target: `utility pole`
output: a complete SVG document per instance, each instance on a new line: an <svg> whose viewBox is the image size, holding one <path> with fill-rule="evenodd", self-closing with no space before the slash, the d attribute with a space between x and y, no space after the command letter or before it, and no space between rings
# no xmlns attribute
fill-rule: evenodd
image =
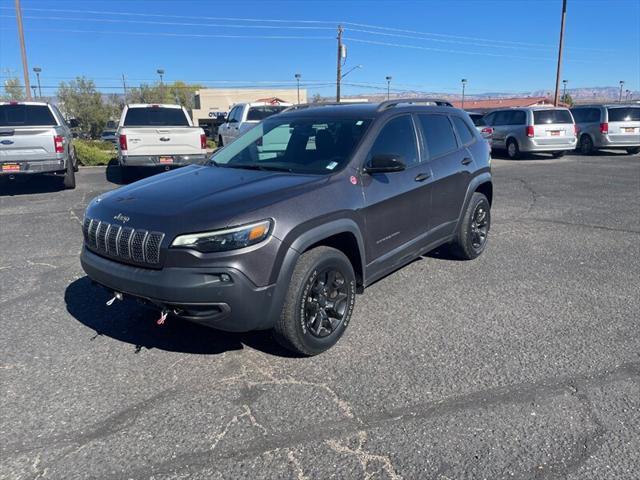
<svg viewBox="0 0 640 480"><path fill-rule="evenodd" d="M562 57L564 38L565 20L566 16L567 0L563 0L561 22L560 36L559 43L558 58L556 80L554 98L554 106L558 107L559 95L559 91L561 72L562 61Z"/></svg>
<svg viewBox="0 0 640 480"><path fill-rule="evenodd" d="M343 29L342 25L339 25L337 38L338 42L337 59L337 66L336 89L336 102L340 103L341 93L341 83L342 75L341 71L342 67L343 47L342 41Z"/></svg>
<svg viewBox="0 0 640 480"><path fill-rule="evenodd" d="M624 80L620 80L619 85L620 85L619 102L620 104L622 101L622 90L625 83Z"/></svg>
<svg viewBox="0 0 640 480"><path fill-rule="evenodd" d="M27 100L32 100L31 94L31 90L29 78L29 74L24 36L21 7L20 4L20 0L15 0L16 17L17 21L18 33L21 50L25 88Z"/></svg>
<svg viewBox="0 0 640 480"><path fill-rule="evenodd" d="M387 100L391 99L390 98L390 85L392 78L392 76L386 76L385 78L387 82Z"/></svg>
<svg viewBox="0 0 640 480"><path fill-rule="evenodd" d="M122 81L124 96L125 104L127 101L127 90L125 78L124 72L122 75Z"/></svg>
<svg viewBox="0 0 640 480"><path fill-rule="evenodd" d="M462 90L461 109L464 109L465 92L465 88L467 83L467 79L465 78L463 78L462 80L461 78Z"/></svg>
<svg viewBox="0 0 640 480"><path fill-rule="evenodd" d="M39 95L39 99L42 99L41 85L40 82L40 74L42 70L40 67L34 67L33 70L36 73L37 81ZM35 98L35 94L34 92L34 96ZM35 88L34 91L35 93Z"/></svg>
<svg viewBox="0 0 640 480"><path fill-rule="evenodd" d="M297 73L293 76L295 76L297 83L297 103L300 104L300 82L301 74Z"/></svg>

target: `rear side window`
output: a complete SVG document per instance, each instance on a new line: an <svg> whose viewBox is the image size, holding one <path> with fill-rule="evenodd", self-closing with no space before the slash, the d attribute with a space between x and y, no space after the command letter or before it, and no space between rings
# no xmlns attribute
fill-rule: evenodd
<svg viewBox="0 0 640 480"><path fill-rule="evenodd" d="M457 116L451 116L452 119L461 142L465 145L473 141L474 136L466 122L461 118Z"/></svg>
<svg viewBox="0 0 640 480"><path fill-rule="evenodd" d="M421 124L423 136L431 158L433 158L448 153L458 148L457 142L453 131L451 123L447 117L443 115L419 115L419 119Z"/></svg>
<svg viewBox="0 0 640 480"><path fill-rule="evenodd" d="M534 124L569 124L573 123L572 116L568 110L536 110L533 112L534 120Z"/></svg>
<svg viewBox="0 0 640 480"><path fill-rule="evenodd" d="M247 121L260 121L268 117L278 113L285 109L287 107L277 106L259 106L255 107L250 107L247 116Z"/></svg>
<svg viewBox="0 0 640 480"><path fill-rule="evenodd" d="M124 126L188 126L189 124L185 114L182 109L176 108L150 107L144 108L132 108L128 109L124 122Z"/></svg>
<svg viewBox="0 0 640 480"><path fill-rule="evenodd" d="M619 122L636 121L640 121L640 107L611 107L607 109L608 111L608 122Z"/></svg>
<svg viewBox="0 0 640 480"><path fill-rule="evenodd" d="M412 119L409 115L402 115L391 120L384 126L378 135L372 148L369 157L370 160L374 155L382 154L395 155L404 163L408 166L418 163L418 156L416 143L415 132Z"/></svg>
<svg viewBox="0 0 640 480"><path fill-rule="evenodd" d="M471 114L470 117L475 126L486 126L483 115L473 114Z"/></svg>
<svg viewBox="0 0 640 480"><path fill-rule="evenodd" d="M47 106L39 105L19 105L0 105L0 126L6 127L11 126L57 126L57 121Z"/></svg>
<svg viewBox="0 0 640 480"><path fill-rule="evenodd" d="M499 111L494 114L494 116L492 122L492 124L497 126L504 125L508 125L510 120L510 116L511 112L509 111Z"/></svg>
<svg viewBox="0 0 640 480"><path fill-rule="evenodd" d="M525 111L511 111L508 116L506 124L511 125L524 125L526 122L526 115Z"/></svg>

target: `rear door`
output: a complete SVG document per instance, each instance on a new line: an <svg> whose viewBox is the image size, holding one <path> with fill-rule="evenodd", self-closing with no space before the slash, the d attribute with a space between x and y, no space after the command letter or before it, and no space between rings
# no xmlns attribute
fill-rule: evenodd
<svg viewBox="0 0 640 480"><path fill-rule="evenodd" d="M610 141L618 143L640 144L640 106L618 106L614 107L607 107L608 117L608 133Z"/></svg>
<svg viewBox="0 0 640 480"><path fill-rule="evenodd" d="M571 139L575 137L574 122L573 118L568 109L537 109L533 111L534 142L539 145L564 145L571 143Z"/></svg>
<svg viewBox="0 0 640 480"><path fill-rule="evenodd" d="M181 108L159 107L129 107L124 120L124 127L126 131L129 156L144 155L194 155L202 153L200 141L200 128L191 126L185 111Z"/></svg>
<svg viewBox="0 0 640 480"><path fill-rule="evenodd" d="M509 131L509 119L511 112L504 110L492 113L490 119L493 130L491 138L491 143L492 147L503 149L506 148L506 138Z"/></svg>
<svg viewBox="0 0 640 480"><path fill-rule="evenodd" d="M55 128L58 123L53 114L47 105L9 104L1 104L0 109L0 162L18 162L22 161L51 159L56 157L54 139L56 133Z"/></svg>

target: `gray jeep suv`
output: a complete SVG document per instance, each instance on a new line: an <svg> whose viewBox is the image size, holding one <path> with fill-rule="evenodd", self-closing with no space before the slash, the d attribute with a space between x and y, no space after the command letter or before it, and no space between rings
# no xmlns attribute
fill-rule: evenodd
<svg viewBox="0 0 640 480"><path fill-rule="evenodd" d="M571 109L576 122L579 138L579 151L584 154L590 154L599 149L624 149L630 154L637 154L640 150L640 105L612 104L608 105L582 105Z"/></svg>
<svg viewBox="0 0 640 480"><path fill-rule="evenodd" d="M378 104L296 106L267 119L213 155L207 165L185 167L148 178L97 197L88 205L83 226L85 243L81 256L82 267L91 279L115 293L114 299L132 295L161 309L160 324L170 312L178 317L228 331L273 329L276 339L288 349L307 355L318 354L335 344L350 322L357 292L426 252L447 243L461 259L473 259L484 251L490 226L490 212L493 195L489 147L466 114L437 99L392 100Z"/></svg>

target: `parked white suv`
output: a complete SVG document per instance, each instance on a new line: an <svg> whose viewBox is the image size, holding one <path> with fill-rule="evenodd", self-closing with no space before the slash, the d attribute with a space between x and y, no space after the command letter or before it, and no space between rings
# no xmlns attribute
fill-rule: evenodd
<svg viewBox="0 0 640 480"><path fill-rule="evenodd" d="M203 162L206 158L206 137L202 128L193 126L192 121L186 110L181 105L159 104L133 104L125 106L123 110L116 133L118 149L118 160L121 168L144 166L160 166L171 167Z"/></svg>
<svg viewBox="0 0 640 480"><path fill-rule="evenodd" d="M219 127L218 132L218 146L224 146L234 141L237 137L263 120L268 117L278 113L293 105L289 103L282 103L274 104L266 102L255 102L253 103L240 103L233 106L226 118L226 122Z"/></svg>

